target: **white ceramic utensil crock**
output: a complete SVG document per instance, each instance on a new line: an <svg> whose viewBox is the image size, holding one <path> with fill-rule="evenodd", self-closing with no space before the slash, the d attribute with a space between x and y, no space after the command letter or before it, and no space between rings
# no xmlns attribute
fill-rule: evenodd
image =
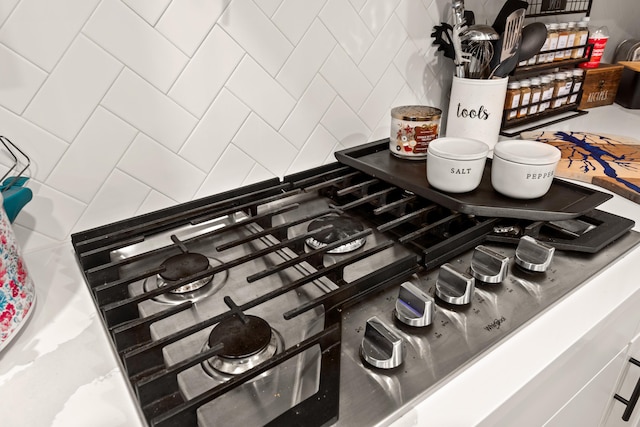
<svg viewBox="0 0 640 427"><path fill-rule="evenodd" d="M24 325L33 311L36 297L35 288L24 263L14 235L12 226L6 213L2 207L2 195L0 192L0 352Z"/></svg>

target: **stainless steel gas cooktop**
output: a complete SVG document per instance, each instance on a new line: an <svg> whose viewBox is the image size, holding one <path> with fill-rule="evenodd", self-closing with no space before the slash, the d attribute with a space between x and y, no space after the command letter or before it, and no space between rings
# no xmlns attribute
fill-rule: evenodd
<svg viewBox="0 0 640 427"><path fill-rule="evenodd" d="M274 179L72 235L72 240L84 276L147 424L154 426L296 425L314 426L331 425L366 426L389 423L406 408L614 261L640 241L629 220L597 210L570 219L555 221L485 217L460 213L350 167L334 164L289 176L282 181Z"/></svg>

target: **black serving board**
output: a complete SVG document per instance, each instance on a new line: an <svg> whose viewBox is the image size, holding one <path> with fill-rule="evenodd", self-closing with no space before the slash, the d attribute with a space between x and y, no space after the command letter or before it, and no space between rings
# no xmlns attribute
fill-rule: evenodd
<svg viewBox="0 0 640 427"><path fill-rule="evenodd" d="M554 180L548 193L537 199L523 200L506 197L495 191L491 184L491 160L488 158L479 188L467 193L446 193L431 187L426 179L426 160L400 159L389 152L389 140L385 139L343 150L335 153L337 160L369 175L412 192L454 211L477 216L511 218L546 221L575 218L590 211L612 197L612 195L558 179Z"/></svg>

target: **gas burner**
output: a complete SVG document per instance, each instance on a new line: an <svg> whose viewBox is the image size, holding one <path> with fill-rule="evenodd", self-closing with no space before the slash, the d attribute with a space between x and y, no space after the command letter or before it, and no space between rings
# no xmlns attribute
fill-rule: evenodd
<svg viewBox="0 0 640 427"><path fill-rule="evenodd" d="M328 230L319 232L313 237L306 239L306 244L313 249L319 249L329 244L348 237L360 232L364 230L364 226L358 221L350 218L337 215L327 215L311 222L308 227L308 231L312 231L325 226L329 225L333 226ZM357 250L365 244L366 238L363 237L327 251L328 254L342 254L351 252Z"/></svg>
<svg viewBox="0 0 640 427"><path fill-rule="evenodd" d="M145 292L151 291L162 287L171 285L184 278L197 273L207 270L207 268L223 264L223 262L214 258L209 258L201 254L185 252L168 258L163 264L166 268L163 272L153 277L146 279L144 283L144 288ZM176 304L189 300L195 302L200 300L214 293L222 287L226 281L228 276L228 271L224 271L187 284L160 295L154 298L157 302Z"/></svg>
<svg viewBox="0 0 640 427"><path fill-rule="evenodd" d="M266 321L256 316L244 315L244 319L237 315L233 315L217 324L210 333L209 339L202 350L206 350L217 344L221 343L225 346L217 355L205 361L202 365L206 372L211 376L222 381L228 380L231 376L243 373L268 360L284 348L284 343L280 334L271 328Z"/></svg>

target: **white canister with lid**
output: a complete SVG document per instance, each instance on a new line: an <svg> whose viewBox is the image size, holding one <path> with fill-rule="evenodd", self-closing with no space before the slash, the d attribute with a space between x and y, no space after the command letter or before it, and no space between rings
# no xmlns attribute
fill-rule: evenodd
<svg viewBox="0 0 640 427"><path fill-rule="evenodd" d="M531 199L540 197L547 193L550 188L554 178L557 165L561 157L561 151L553 146L542 142L523 140L507 140L497 143L494 149L491 173L491 180L493 188L498 192L506 196L521 199Z"/></svg>
<svg viewBox="0 0 640 427"><path fill-rule="evenodd" d="M462 193L471 191L478 187L481 181L489 148L485 143L474 139L454 137L446 137L433 140L429 145L427 159L427 178L429 185L439 190L452 193Z"/></svg>
<svg viewBox="0 0 640 427"><path fill-rule="evenodd" d="M3 198L0 192L0 352L24 325L33 311L36 297L35 287L28 273L13 232L12 225L3 207Z"/></svg>

